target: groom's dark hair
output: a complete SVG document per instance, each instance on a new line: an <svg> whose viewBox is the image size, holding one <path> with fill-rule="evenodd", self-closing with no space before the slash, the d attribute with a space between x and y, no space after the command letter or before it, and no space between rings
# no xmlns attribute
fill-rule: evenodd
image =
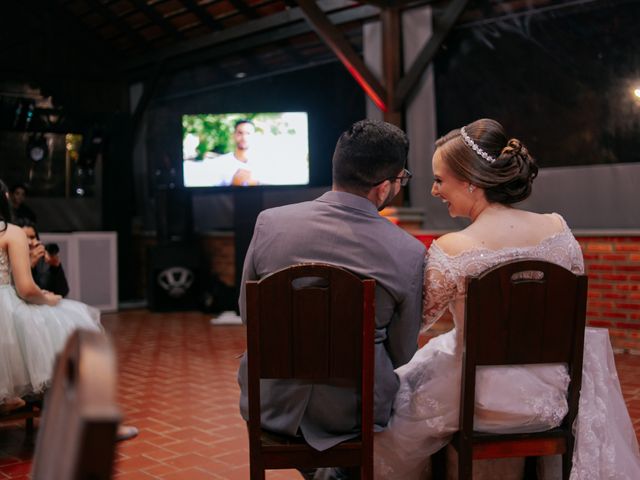
<svg viewBox="0 0 640 480"><path fill-rule="evenodd" d="M381 121L369 120L362 120L355 123L346 131L342 134L337 143L333 157L333 183L345 190L362 195L366 195L374 185L388 178L396 176L406 165L409 147L409 141L407 135L400 129L392 124Z"/></svg>

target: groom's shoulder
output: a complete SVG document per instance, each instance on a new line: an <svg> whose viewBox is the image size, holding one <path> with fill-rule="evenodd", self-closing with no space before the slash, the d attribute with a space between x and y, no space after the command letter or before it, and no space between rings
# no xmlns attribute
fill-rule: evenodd
<svg viewBox="0 0 640 480"><path fill-rule="evenodd" d="M281 218L287 218L292 215L299 215L309 211L313 205L313 201L307 201L274 207L266 209L260 212L259 217L272 219Z"/></svg>
<svg viewBox="0 0 640 480"><path fill-rule="evenodd" d="M397 249L406 255L410 253L417 255L424 255L426 252L426 246L413 235L402 228L392 223L388 220L384 218L381 218L382 221L377 222L380 229L381 235Z"/></svg>

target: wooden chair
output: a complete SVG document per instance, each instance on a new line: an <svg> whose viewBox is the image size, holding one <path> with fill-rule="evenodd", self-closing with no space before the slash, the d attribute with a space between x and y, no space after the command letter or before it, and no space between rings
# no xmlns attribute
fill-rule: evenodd
<svg viewBox="0 0 640 480"><path fill-rule="evenodd" d="M105 480L111 477L115 448L116 429L121 417L115 402L116 392L116 370L114 353L105 335L97 332L78 330L68 340L65 348L56 361L52 385L46 396L45 405L37 440L32 473L33 480Z"/></svg>
<svg viewBox="0 0 640 480"><path fill-rule="evenodd" d="M249 431L251 479L265 479L265 469L332 467L359 468L363 479L371 479L373 475L373 397L375 280L361 279L343 268L322 264L302 264L289 267L271 274L258 281L247 281L246 295L247 315ZM325 451L316 451L301 438L283 437L262 430L260 419L260 379L295 379L321 383L334 379L350 380L361 395L361 419L362 433L359 438L341 443Z"/></svg>
<svg viewBox="0 0 640 480"><path fill-rule="evenodd" d="M568 480L571 469L574 440L571 427L577 414L581 384L587 289L587 276L575 274L555 264L534 260L519 260L497 266L467 281L460 419L460 430L454 437L452 444L458 452L458 480L472 479L472 459L516 457L533 457L563 454L563 478ZM567 363L570 379L568 394L568 413L558 428L538 433L516 434L486 434L473 431L476 367L483 365L547 364L548 363Z"/></svg>
<svg viewBox="0 0 640 480"><path fill-rule="evenodd" d="M30 395L22 398L26 403L24 406L6 413L0 414L0 423L19 421L24 420L25 422L25 429L28 437L31 437L34 433L34 419L40 417L42 409L42 405L43 401L42 394Z"/></svg>

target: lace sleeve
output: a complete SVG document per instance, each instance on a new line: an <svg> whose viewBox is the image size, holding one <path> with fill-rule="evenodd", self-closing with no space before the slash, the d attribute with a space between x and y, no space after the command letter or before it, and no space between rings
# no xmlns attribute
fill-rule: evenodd
<svg viewBox="0 0 640 480"><path fill-rule="evenodd" d="M563 217L555 212L555 214L561 222L565 231L570 234L571 240L567 249L568 260L570 264L568 267L573 273L580 274L584 274L584 260L582 251L580 245L573 235L570 228Z"/></svg>
<svg viewBox="0 0 640 480"><path fill-rule="evenodd" d="M456 296L457 290L457 286L454 277L449 268L450 261L441 249L434 243L429 249L425 269L423 292L423 328L427 329L431 326L440 318L447 308L452 299Z"/></svg>

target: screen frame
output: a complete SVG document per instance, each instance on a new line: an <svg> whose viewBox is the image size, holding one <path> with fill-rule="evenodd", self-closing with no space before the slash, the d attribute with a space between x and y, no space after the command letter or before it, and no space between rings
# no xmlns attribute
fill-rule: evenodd
<svg viewBox="0 0 640 480"><path fill-rule="evenodd" d="M180 188L192 193L222 193L263 190L298 190L313 187L313 172L311 124L311 115L308 110L294 109L277 111L273 110L247 111L243 111L239 110L198 112L182 112L179 117L180 131L180 151L178 173L178 184ZM304 114L306 118L306 144L307 166L307 183L273 184L243 185L186 185L184 177L184 143L186 137L184 123L185 117L209 116L226 117L235 117L233 123L238 119L246 119L251 120L262 115L292 114L293 113Z"/></svg>

